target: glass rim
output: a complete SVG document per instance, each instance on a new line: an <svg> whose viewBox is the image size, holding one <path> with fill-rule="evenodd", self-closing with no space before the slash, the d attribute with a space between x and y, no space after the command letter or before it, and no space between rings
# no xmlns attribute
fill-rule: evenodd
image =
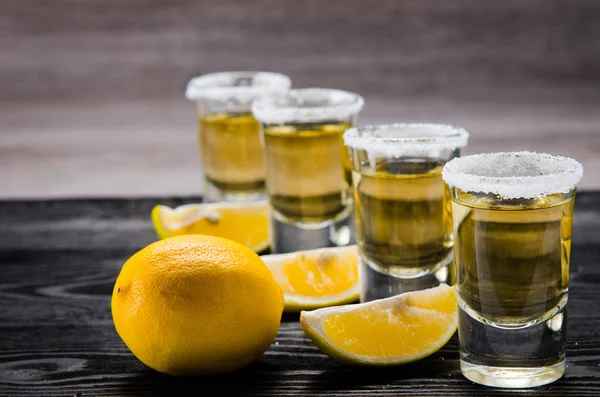
<svg viewBox="0 0 600 397"><path fill-rule="evenodd" d="M456 158L446 163L442 171L442 178L448 186L468 192L494 194L506 199L529 198L538 198L554 194L567 193L576 188L583 175L583 167L577 160L567 157L528 151L515 151L513 152L496 152L475 154Z"/></svg>
<svg viewBox="0 0 600 397"><path fill-rule="evenodd" d="M344 143L347 147L369 151L375 151L390 155L399 154L406 149L430 149L434 148L447 149L456 149L465 147L468 143L469 133L463 128L445 124L431 123L392 123L390 124L366 125L348 129L343 135Z"/></svg>
<svg viewBox="0 0 600 397"><path fill-rule="evenodd" d="M291 86L291 80L289 76L280 73L263 71L226 71L222 72L215 72L192 77L187 84L185 92L185 97L189 100L193 101L202 99L221 100L226 100L232 98L239 98L245 101L251 100L264 94L279 93L283 93L289 90ZM250 79L251 85L235 85L236 79Z"/></svg>
<svg viewBox="0 0 600 397"><path fill-rule="evenodd" d="M365 104L362 96L353 92L337 89L311 87L292 89L284 94L258 98L252 105L252 113L256 119L266 124L282 124L294 122L302 123L307 122L332 121L342 121L354 116L360 112ZM311 101L323 102L310 106L301 105Z"/></svg>

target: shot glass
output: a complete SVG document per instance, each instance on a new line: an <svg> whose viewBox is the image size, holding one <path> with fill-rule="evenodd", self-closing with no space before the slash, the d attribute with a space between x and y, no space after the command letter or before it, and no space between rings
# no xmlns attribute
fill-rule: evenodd
<svg viewBox="0 0 600 397"><path fill-rule="evenodd" d="M449 192L445 187L441 173L446 162L460 155L461 149L467 145L469 134L464 129L437 124L406 123L367 126L349 129L343 136L346 145L351 151L355 202L356 236L360 257L360 275L361 293L360 300L364 302L388 297L405 292L435 287L441 283L452 284L453 240Z"/></svg>
<svg viewBox="0 0 600 397"><path fill-rule="evenodd" d="M352 195L351 170L349 156L343 144L342 134L355 123L364 103L363 97L355 93L340 90L320 88L291 89L287 94L256 99L252 108L253 116L262 123L261 135L265 153L266 180L271 220L271 249L277 253L292 252L298 250L347 245L353 243L353 234L351 229Z"/></svg>
<svg viewBox="0 0 600 397"><path fill-rule="evenodd" d="M264 156L259 137L260 123L251 115L251 104L256 98L288 92L292 83L288 76L276 73L256 71L236 71L212 73L194 77L188 83L185 94L186 98L195 103L198 122L198 139L205 183L204 196L205 200L210 202L223 201L253 201L265 199L265 177Z"/></svg>
<svg viewBox="0 0 600 397"><path fill-rule="evenodd" d="M450 161L443 169L442 176L451 193L454 226L459 316L460 364L464 376L476 383L501 388L525 388L549 384L564 375L569 270L572 224L576 187L583 174L583 167L573 159L534 152L500 152L466 156Z"/></svg>

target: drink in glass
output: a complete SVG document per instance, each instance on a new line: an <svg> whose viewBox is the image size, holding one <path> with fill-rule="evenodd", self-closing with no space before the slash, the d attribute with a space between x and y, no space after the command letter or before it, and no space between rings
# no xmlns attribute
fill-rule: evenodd
<svg viewBox="0 0 600 397"><path fill-rule="evenodd" d="M447 161L460 155L460 151L468 142L468 133L463 129L444 125L411 123L368 126L348 130L344 135L345 144L350 148L352 158L357 241L361 260L361 302L388 297L405 292L435 287L441 283L452 284L453 239L451 211L449 193L441 177L442 168Z"/></svg>
<svg viewBox="0 0 600 397"><path fill-rule="evenodd" d="M186 97L196 103L196 111L198 119L198 138L205 182L205 197L207 201L253 201L265 198L265 179L264 156L260 140L260 123L251 115L251 102L258 97L288 92L291 84L289 77L280 74L267 72L220 72L195 77L189 81L186 91Z"/></svg>
<svg viewBox="0 0 600 397"><path fill-rule="evenodd" d="M570 158L530 152L508 152L504 153L489 153L467 156L448 162L443 171L443 177L451 193L455 240L455 256L457 268L457 287L459 306L459 328L461 371L469 380L485 385L507 388L533 387L550 383L560 378L565 371L566 313L573 212L576 187L583 174L582 165Z"/></svg>
<svg viewBox="0 0 600 397"><path fill-rule="evenodd" d="M309 88L291 90L288 94L261 98L253 103L253 114L262 124L262 136L265 154L266 182L271 212L272 250L278 253L317 248L346 245L352 242L352 232L350 228L350 217L352 209L352 187L349 155L343 144L342 135L354 123L363 106L363 98L358 94L334 89Z"/></svg>

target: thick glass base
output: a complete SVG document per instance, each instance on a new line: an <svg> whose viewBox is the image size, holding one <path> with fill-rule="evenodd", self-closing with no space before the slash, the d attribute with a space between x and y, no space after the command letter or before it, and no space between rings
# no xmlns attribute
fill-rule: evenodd
<svg viewBox="0 0 600 397"><path fill-rule="evenodd" d="M545 385L553 382L562 377L565 371L565 360L552 365L540 367L503 367L487 366L472 364L461 360L461 371L466 378L476 383L487 386L502 388L530 388Z"/></svg>
<svg viewBox="0 0 600 397"><path fill-rule="evenodd" d="M386 272L386 273L379 271L380 267L371 265L369 260L360 252L360 273L359 273L361 289L360 300L364 302L385 298L407 292L432 288L440 285L441 283L452 284L452 263L446 263L439 266L433 266L434 270L430 272L423 272L420 276L407 278L408 277L399 277Z"/></svg>
<svg viewBox="0 0 600 397"><path fill-rule="evenodd" d="M466 378L483 385L502 388L527 388L539 386L554 382L562 376L565 370L566 308L562 308L549 318L540 315L540 321L508 327L493 321L489 318L484 320L472 318L473 310L463 310L465 304L459 300L459 330L461 371Z"/></svg>
<svg viewBox="0 0 600 397"><path fill-rule="evenodd" d="M350 245L355 243L353 229L352 218L350 213L346 213L336 219L318 223L289 223L278 217L276 213L272 213L270 225L271 243L271 253L284 253L329 247Z"/></svg>
<svg viewBox="0 0 600 397"><path fill-rule="evenodd" d="M247 184L233 184L229 185L215 184L209 179L205 177L204 202L252 202L264 200L266 199L266 192L264 187L264 183L259 184L255 183Z"/></svg>

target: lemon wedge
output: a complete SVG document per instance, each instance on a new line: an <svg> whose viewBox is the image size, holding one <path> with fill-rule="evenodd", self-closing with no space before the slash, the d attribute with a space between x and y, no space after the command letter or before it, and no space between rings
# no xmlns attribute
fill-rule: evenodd
<svg viewBox="0 0 600 397"><path fill-rule="evenodd" d="M268 205L266 201L258 202L236 203L225 202L211 203L197 203L182 205L175 208L160 204L155 206L151 213L152 222L159 239L188 234L203 234L226 238L244 244L258 253L264 252L270 246L269 237L269 226Z"/></svg>
<svg viewBox="0 0 600 397"><path fill-rule="evenodd" d="M314 309L353 302L358 300L359 296L358 271L358 251L356 245L326 248L298 251L293 253L262 255L261 257L283 290L285 303L284 311L291 312Z"/></svg>
<svg viewBox="0 0 600 397"><path fill-rule="evenodd" d="M302 311L300 315L300 324L304 332L321 351L334 359L347 364L389 366L410 363L429 356L444 346L456 331L458 323L457 303L455 289L445 284L426 290L409 292L391 297L363 303L324 308L308 311Z"/></svg>

